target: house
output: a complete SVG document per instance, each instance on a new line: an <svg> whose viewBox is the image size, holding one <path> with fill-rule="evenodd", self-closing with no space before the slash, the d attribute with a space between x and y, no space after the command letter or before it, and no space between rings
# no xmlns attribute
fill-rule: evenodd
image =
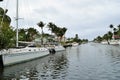
<svg viewBox="0 0 120 80"><path fill-rule="evenodd" d="M120 40L120 36L119 35L115 35L112 37L116 40Z"/></svg>

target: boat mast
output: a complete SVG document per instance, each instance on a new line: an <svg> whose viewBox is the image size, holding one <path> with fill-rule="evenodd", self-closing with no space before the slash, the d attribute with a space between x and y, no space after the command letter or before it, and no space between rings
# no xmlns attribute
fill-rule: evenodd
<svg viewBox="0 0 120 80"><path fill-rule="evenodd" d="M18 47L18 0L16 0L16 47Z"/></svg>

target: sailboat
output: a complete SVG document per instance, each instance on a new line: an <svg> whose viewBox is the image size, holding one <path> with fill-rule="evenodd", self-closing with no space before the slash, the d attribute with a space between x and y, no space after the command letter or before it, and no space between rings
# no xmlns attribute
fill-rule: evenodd
<svg viewBox="0 0 120 80"><path fill-rule="evenodd" d="M14 64L23 62L33 59L45 56L49 54L49 50L47 48L43 47L38 47L28 46L24 48L17 48L19 47L18 44L18 18L19 20L18 15L18 3L19 5L18 0L16 0L16 5L17 3L16 10L16 48L12 48L7 50L4 50L0 51L0 66L4 67L5 66L13 65Z"/></svg>

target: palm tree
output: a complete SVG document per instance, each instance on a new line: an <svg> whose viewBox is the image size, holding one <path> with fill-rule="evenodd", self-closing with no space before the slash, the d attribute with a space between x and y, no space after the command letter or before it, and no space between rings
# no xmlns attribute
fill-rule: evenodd
<svg viewBox="0 0 120 80"><path fill-rule="evenodd" d="M117 34L120 36L120 25L117 26L118 28Z"/></svg>
<svg viewBox="0 0 120 80"><path fill-rule="evenodd" d="M37 30L33 28L29 28L27 31L27 40L30 41L34 40L35 36L39 33L38 32Z"/></svg>
<svg viewBox="0 0 120 80"><path fill-rule="evenodd" d="M100 36L99 35L96 39L97 42L101 42L102 41L102 37Z"/></svg>
<svg viewBox="0 0 120 80"><path fill-rule="evenodd" d="M109 26L110 28L114 28L113 24L109 24L111 25Z"/></svg>
<svg viewBox="0 0 120 80"><path fill-rule="evenodd" d="M19 40L22 41L26 41L26 37L27 35L26 34L27 30L25 29L19 29Z"/></svg>
<svg viewBox="0 0 120 80"><path fill-rule="evenodd" d="M60 35L60 41L61 41L67 30L67 28L63 27L65 28L61 28L60 33L59 31Z"/></svg>
<svg viewBox="0 0 120 80"><path fill-rule="evenodd" d="M110 41L112 38L112 32L110 31L106 34L108 34Z"/></svg>
<svg viewBox="0 0 120 80"><path fill-rule="evenodd" d="M67 30L67 28L63 27L62 29L64 36Z"/></svg>
<svg viewBox="0 0 120 80"><path fill-rule="evenodd" d="M51 35L53 33L53 29L54 25L52 22L49 22L47 26L51 32Z"/></svg>
<svg viewBox="0 0 120 80"><path fill-rule="evenodd" d="M43 46L43 27L45 26L45 22L44 24L41 20L39 23L36 24L41 28L42 32L41 33L41 43Z"/></svg>
<svg viewBox="0 0 120 80"><path fill-rule="evenodd" d="M108 44L111 44L109 43L110 35L108 34L104 34L103 38L107 41Z"/></svg>
<svg viewBox="0 0 120 80"><path fill-rule="evenodd" d="M56 33L57 37L59 37L60 40L58 41L61 41L64 35L67 30L68 29L64 27L64 28L57 27L55 30L55 35Z"/></svg>
<svg viewBox="0 0 120 80"><path fill-rule="evenodd" d="M0 27L10 26L11 20L11 18L7 15L6 14L8 11L8 9L5 9L5 10L1 8L0 9Z"/></svg>
<svg viewBox="0 0 120 80"><path fill-rule="evenodd" d="M114 27L112 23L109 27L112 29L113 35L113 41L114 39Z"/></svg>
<svg viewBox="0 0 120 80"><path fill-rule="evenodd" d="M118 30L120 30L120 25L116 26L118 27Z"/></svg>
<svg viewBox="0 0 120 80"><path fill-rule="evenodd" d="M60 41L59 39L60 42L66 32L67 30L67 28L63 27L65 28L61 28L57 26L51 22L47 25L49 29L50 31L51 29L51 33L53 33L57 36L57 40L59 37Z"/></svg>
<svg viewBox="0 0 120 80"><path fill-rule="evenodd" d="M115 28L113 28L114 34L115 36L117 33L117 29Z"/></svg>
<svg viewBox="0 0 120 80"><path fill-rule="evenodd" d="M57 35L59 34L57 34L59 30L59 26L58 28L54 23L50 22L47 26L48 26L49 30L51 30L51 34L54 33L54 35L58 37Z"/></svg>

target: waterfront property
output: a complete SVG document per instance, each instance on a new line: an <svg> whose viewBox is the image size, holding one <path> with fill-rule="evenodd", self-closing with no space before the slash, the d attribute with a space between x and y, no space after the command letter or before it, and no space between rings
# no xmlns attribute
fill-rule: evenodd
<svg viewBox="0 0 120 80"><path fill-rule="evenodd" d="M104 44L108 44L115 45L120 45L120 36L116 35L115 34L112 38L112 40L104 40L100 43Z"/></svg>

